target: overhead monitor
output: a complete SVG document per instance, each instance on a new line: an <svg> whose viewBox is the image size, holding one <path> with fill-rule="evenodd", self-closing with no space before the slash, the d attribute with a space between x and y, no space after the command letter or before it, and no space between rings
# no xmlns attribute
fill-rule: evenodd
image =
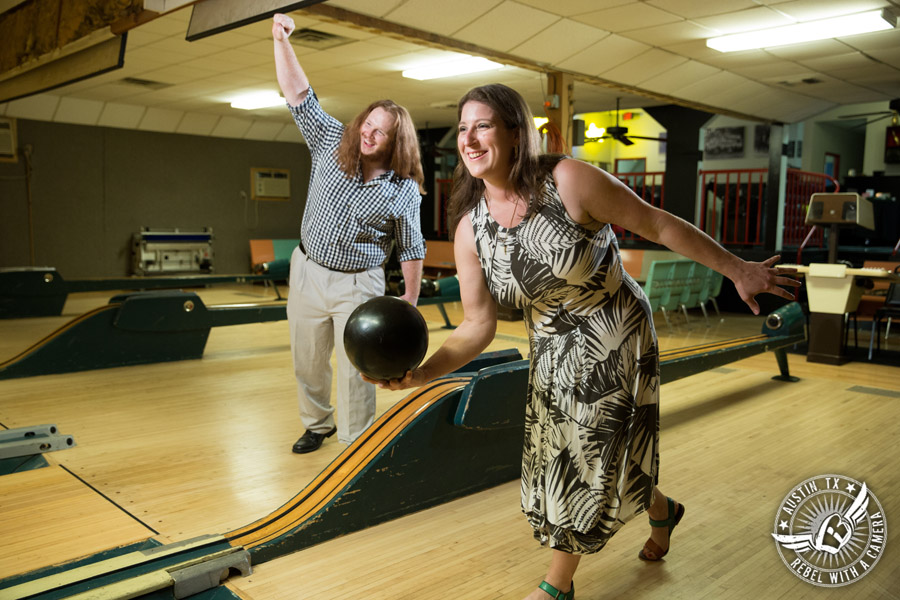
<svg viewBox="0 0 900 600"><path fill-rule="evenodd" d="M286 13L323 2L323 0L302 0L298 1L274 0L255 0L251 3L244 0L205 0L193 5L191 17L186 37L187 41L193 41L212 35L235 29L262 20L267 19L276 13Z"/></svg>

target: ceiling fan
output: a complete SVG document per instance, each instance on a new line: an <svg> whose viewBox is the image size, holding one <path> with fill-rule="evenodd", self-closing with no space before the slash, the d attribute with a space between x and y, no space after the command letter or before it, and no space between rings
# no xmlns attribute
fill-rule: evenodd
<svg viewBox="0 0 900 600"><path fill-rule="evenodd" d="M668 140L664 137L650 137L634 135L627 136L628 128L619 125L619 106L620 98L616 98L616 125L606 128L605 134L598 139L607 139L612 138L628 146L635 144L632 140L637 139L664 142Z"/></svg>

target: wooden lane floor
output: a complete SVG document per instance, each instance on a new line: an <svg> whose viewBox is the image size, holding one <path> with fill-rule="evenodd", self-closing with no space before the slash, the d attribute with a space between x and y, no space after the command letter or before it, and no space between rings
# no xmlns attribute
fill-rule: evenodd
<svg viewBox="0 0 900 600"><path fill-rule="evenodd" d="M289 447L303 431L298 419L286 321L213 328L203 359L198 360L0 381L0 423L7 428L55 422L63 433L74 435L79 446L48 456L155 531L163 543L239 528L275 510L312 480L344 447L330 438L316 454L293 455ZM600 557L586 559L578 580L587 597L597 597L608 587L607 572L623 573L618 589L631 582L648 597L664 597L664 582L675 576L683 597L704 597L685 592L694 588L713 598L719 590L742 591L722 564L733 553L759 568L751 548L778 560L773 548L753 545L766 540L776 506L789 487L825 467L807 433L808 422L821 423L812 438L827 436L840 420L830 412L834 403L860 407L867 418L859 424L866 439L857 470L844 451L852 434L842 432L837 450L819 448L819 454L841 460L827 469L869 481L890 519L889 495L900 497L898 489L881 491L875 481L887 487L886 433L868 434L884 416L884 396L839 390L851 386L848 368L806 364L801 356L791 356L791 372L804 378L795 389L769 380L778 371L771 352L663 387L662 487L667 493L684 497L690 513L676 535L669 566L675 562L678 539L684 539L687 557L711 570L707 579L674 575L668 565L650 565L662 578L654 584L634 555L646 537L646 526L628 525ZM342 598L446 597L481 598L521 598L542 576L547 556L533 541L518 508L518 486L515 482L259 565L253 576L228 583L244 598L307 598L321 593ZM759 333L762 317L729 315L706 328L701 317L693 320L693 328L660 326L660 346L665 349ZM517 347L525 357L529 351L522 322L502 322L491 350ZM436 306L421 307L428 322L432 352L448 334ZM900 390L882 366L852 385ZM80 523L42 533L44 543L78 538ZM14 567L25 571L89 553L75 547L69 556L39 559ZM379 415L404 396L404 392L378 392ZM242 301L235 299L199 292L208 304ZM889 573L890 554L866 580ZM37 501L30 515L38 524L46 512ZM461 322L459 305L447 307L452 323ZM801 435L803 452L794 456L792 435ZM259 293L261 286L230 290L235 295ZM788 575L780 561L772 567L772 576ZM13 327L0 321L0 340ZM828 409L820 414L809 408L820 404ZM767 426L746 427L755 418Z"/></svg>
<svg viewBox="0 0 900 600"><path fill-rule="evenodd" d="M93 554L124 544L141 541L153 536L155 532L102 497L57 464L47 467L0 476L0 530L3 542L0 546L0 574L7 575L30 571L37 565L55 564L80 556ZM60 536L63 531L73 531L74 535ZM35 513L40 510L40 519Z"/></svg>
<svg viewBox="0 0 900 600"><path fill-rule="evenodd" d="M672 539L672 551L661 564L644 563L636 557L650 531L644 517L626 525L599 555L584 557L576 575L578 598L697 599L741 599L900 598L896 583L900 578L900 546L890 543L873 571L852 585L834 590L817 588L793 576L781 561L770 535L781 499L796 485L811 476L835 473L867 482L880 501L888 521L900 512L900 483L896 475L900 389L900 373L896 368L856 363L838 368L796 361L799 383L773 382L772 356L760 355L663 386L661 412L661 490L685 503L687 513ZM230 583L243 597L258 600L297 598L442 600L446 598L520 600L541 581L550 553L537 545L519 509L519 483L511 483L356 533L259 565L253 575Z"/></svg>
<svg viewBox="0 0 900 600"><path fill-rule="evenodd" d="M289 449L303 431L297 412L296 394L286 321L213 328L203 359L0 381L0 425L9 428L52 422L74 438L78 446L46 457L71 471L70 479L80 479L153 530L149 534L164 543L233 530L266 515L306 486L344 447L331 438L319 452L302 456L293 454ZM0 321L0 337L8 347L23 347L54 319L41 318ZM225 293L223 286L199 293L209 304L245 301L260 290L259 286ZM449 334L436 307L425 307L434 349ZM48 565L36 555L13 566L0 568L0 578ZM405 396L404 392L378 392L378 414ZM514 341L498 340L494 349L517 347L527 355L527 343L521 335ZM61 541L79 538L78 523L72 521L73 530L56 529ZM85 311L106 302L105 296L91 299L80 293ZM46 515L38 502L31 512L36 527ZM75 550L70 557L55 557L55 562L89 553ZM0 539L9 539L0 529Z"/></svg>

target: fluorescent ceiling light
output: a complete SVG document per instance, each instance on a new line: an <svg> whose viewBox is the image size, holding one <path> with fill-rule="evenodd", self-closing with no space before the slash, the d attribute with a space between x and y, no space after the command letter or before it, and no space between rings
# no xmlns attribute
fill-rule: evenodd
<svg viewBox="0 0 900 600"><path fill-rule="evenodd" d="M248 110L271 107L276 106L283 105L285 101L277 92L271 91L265 91L248 94L234 98L231 102L231 107Z"/></svg>
<svg viewBox="0 0 900 600"><path fill-rule="evenodd" d="M426 80L460 75L502 68L504 65L486 59L481 57L472 57L470 56L462 59L446 62L442 62L407 70L402 71L403 77L421 80Z"/></svg>
<svg viewBox="0 0 900 600"><path fill-rule="evenodd" d="M780 46L824 39L854 35L893 28L896 24L896 17L887 9L871 11L763 30L734 34L707 39L707 46L722 52L727 52Z"/></svg>

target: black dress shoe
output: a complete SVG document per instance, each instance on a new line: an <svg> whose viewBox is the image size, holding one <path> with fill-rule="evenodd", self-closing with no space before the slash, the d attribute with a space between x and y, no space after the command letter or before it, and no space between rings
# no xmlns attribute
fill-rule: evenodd
<svg viewBox="0 0 900 600"><path fill-rule="evenodd" d="M332 436L337 431L335 426L331 430L325 433L318 433L307 430L298 440L294 445L292 449L294 453L308 453L317 450L322 444L325 438Z"/></svg>

